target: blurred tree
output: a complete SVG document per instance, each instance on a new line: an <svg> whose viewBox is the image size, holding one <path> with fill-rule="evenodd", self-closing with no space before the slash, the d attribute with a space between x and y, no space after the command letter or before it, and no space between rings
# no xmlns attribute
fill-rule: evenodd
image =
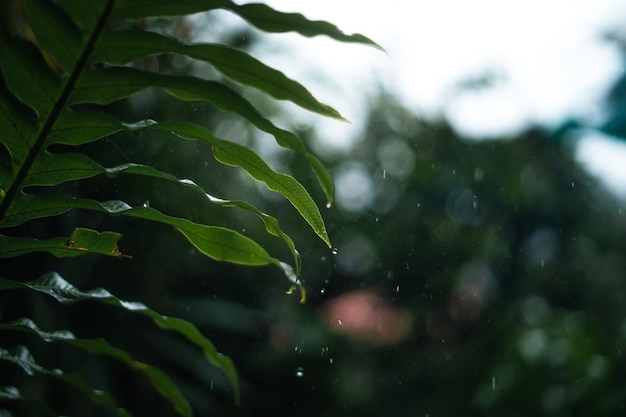
<svg viewBox="0 0 626 417"><path fill-rule="evenodd" d="M518 137L486 142L467 142L456 136L444 121L421 120L383 94L372 105L367 126L351 153L329 162L337 179L337 208L326 212L328 228L337 246L335 255L305 239L301 249L309 259L320 259L304 265L303 276L309 291L309 306L302 307L268 293L265 284L239 319L239 325L229 329L230 315L222 315L224 334L235 346L245 387L241 416L295 413L299 415L429 415L433 416L492 415L500 416L620 414L626 390L622 357L625 277L623 204L607 193L575 163L569 143L549 141L553 133L533 128ZM201 298L184 304L191 306L190 315L206 316L229 303L224 299L212 305Z"/></svg>

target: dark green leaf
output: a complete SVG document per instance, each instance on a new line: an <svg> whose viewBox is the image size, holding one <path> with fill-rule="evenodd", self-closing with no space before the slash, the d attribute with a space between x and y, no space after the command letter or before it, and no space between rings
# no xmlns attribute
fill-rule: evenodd
<svg viewBox="0 0 626 417"><path fill-rule="evenodd" d="M91 253L109 256L130 258L129 256L122 254L119 250L117 243L122 235L114 232L98 232L94 230L80 228L76 228L70 237L62 237L46 239L40 239L6 236L0 234L0 258L8 258L34 252L47 252L57 257L69 257L78 256Z"/></svg>
<svg viewBox="0 0 626 417"><path fill-rule="evenodd" d="M263 31L279 33L294 31L308 37L320 35L325 35L342 42L350 42L366 44L382 50L384 49L370 39L362 35L358 34L347 35L332 24L325 21L311 21L306 18L300 13L286 13L277 11L262 3L251 3L238 5L232 2L225 0L221 0L222 7L233 11L252 24Z"/></svg>
<svg viewBox="0 0 626 417"><path fill-rule="evenodd" d="M113 412L118 416L127 417L131 416L128 412L118 407L114 399L108 394L102 391L93 389L83 377L77 373L67 373L59 369L48 369L43 367L36 363L35 359L27 348L23 346L17 346L16 348L8 350L0 347L0 359L11 362L18 366L28 375L42 374L58 380L72 386L88 395L94 403L104 406ZM5 280L0 278L0 282Z"/></svg>
<svg viewBox="0 0 626 417"><path fill-rule="evenodd" d="M71 72L82 51L84 44L84 39L77 26L66 13L53 2L42 0L29 0L24 2L27 17L31 25L36 42L48 58L48 66L55 69L57 64L67 73Z"/></svg>
<svg viewBox="0 0 626 417"><path fill-rule="evenodd" d="M320 35L325 35L339 41L346 42L362 43L382 49L379 45L363 35L358 34L348 35L339 30L336 26L324 21L310 21L301 14L297 13L286 13L278 11L262 3L251 3L239 5L229 0L214 0L210 2L205 0L187 0L175 3L168 0L153 0L148 3L141 4L128 0L121 0L118 4L112 18L113 20L138 19L160 16L176 16L192 14L220 8L230 10L261 30L268 32L280 33L293 31L308 37Z"/></svg>
<svg viewBox="0 0 626 417"><path fill-rule="evenodd" d="M112 346L105 340L101 338L95 339L84 339L76 338L72 332L66 330L47 332L39 329L35 323L29 319L22 319L5 324L0 324L0 329L26 332L37 335L46 342L57 342L66 344L89 352L114 358L123 361L131 369L144 375L161 394L168 399L179 413L186 416L192 415L191 407L174 384L162 371L149 365L135 360L125 351Z"/></svg>
<svg viewBox="0 0 626 417"><path fill-rule="evenodd" d="M237 113L261 130L273 135L280 146L294 150L307 158L326 195L328 203L332 203L334 192L332 179L324 167L315 156L309 153L300 139L293 133L275 126L270 120L261 115L253 105L239 94L221 83L190 77L183 77L160 74L124 67L114 67L93 70L86 77L86 84L77 89L72 97L73 103L88 102L99 104L108 104L129 96L146 88L153 87L159 87L165 89L180 99L192 101L201 100L208 100L220 110ZM105 118L97 114L91 114L92 121L78 126L83 128L76 133L94 135L98 132L112 134L120 125L105 119L100 122L99 118ZM56 139L57 132L61 128L57 128L52 133ZM83 131L90 128L88 132ZM102 129L97 128L102 125Z"/></svg>
<svg viewBox="0 0 626 417"><path fill-rule="evenodd" d="M94 53L93 60L122 65L147 56L166 53L174 53L181 54L210 63L227 76L240 83L254 87L269 94L278 99L291 101L305 109L330 117L345 120L335 109L318 101L305 87L289 78L279 71L267 66L244 52L223 45L213 44L201 44L185 45L172 38L150 32L136 30L108 31ZM87 88L95 82L93 73L87 73L85 82L78 85L79 89Z"/></svg>
<svg viewBox="0 0 626 417"><path fill-rule="evenodd" d="M236 401L239 401L238 379L235 368L230 358L218 352L210 340L204 337L194 325L184 320L172 317L163 316L148 308L144 304L136 302L129 302L121 300L102 288L97 288L84 292L73 286L56 273L52 272L45 275L36 280L26 283L0 278L0 290L19 289L29 289L50 295L59 302L65 304L89 300L98 302L139 314L147 316L160 328L178 333L202 349L207 360L224 371L232 383Z"/></svg>
<svg viewBox="0 0 626 417"><path fill-rule="evenodd" d="M207 130L194 125L179 123L164 123L152 127L153 129L166 130L184 138L204 141L212 145L216 157L220 162L230 165L241 167L256 180L264 182L269 189L278 192L288 199L312 228L317 235L331 248L331 244L325 226L318 207L304 187L291 176L275 172L256 154L248 148L235 143L216 138Z"/></svg>

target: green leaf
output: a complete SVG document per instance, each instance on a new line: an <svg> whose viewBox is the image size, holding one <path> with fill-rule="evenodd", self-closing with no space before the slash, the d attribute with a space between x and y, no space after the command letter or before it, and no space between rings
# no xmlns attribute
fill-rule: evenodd
<svg viewBox="0 0 626 417"><path fill-rule="evenodd" d="M43 340L47 342L57 342L66 344L89 352L95 354L107 356L122 361L130 368L146 377L159 392L164 397L170 401L174 407L181 415L190 416L192 415L191 407L171 380L162 371L149 365L135 360L125 351L112 346L105 340L101 338L95 339L84 339L76 338L72 332L65 330L60 330L49 332L41 330L32 320L24 318L5 324L0 324L0 329L25 332L37 335Z"/></svg>
<svg viewBox="0 0 626 417"><path fill-rule="evenodd" d="M247 173L257 180L265 183L268 189L278 192L287 198L320 238L331 248L331 244L321 214L317 206L307 191L299 182L289 175L278 173L271 169L264 160L248 148L235 143L216 138L207 130L197 126L183 123L164 123L151 127L151 129L166 130L184 138L204 141L212 145L216 158L222 163L243 168Z"/></svg>
<svg viewBox="0 0 626 417"><path fill-rule="evenodd" d="M98 104L107 104L122 99L149 87L163 88L181 100L192 101L207 100L221 110L237 113L259 129L273 135L280 146L293 150L306 157L326 195L328 203L332 204L334 188L331 176L318 159L308 152L302 141L294 133L280 128L264 116L247 100L230 88L220 83L191 77L174 76L143 71L126 67L114 67L93 70L86 77L86 84L76 90L72 98L73 103L88 102ZM86 127L77 132L84 136L87 134L93 136L97 131L102 136L113 133L119 130L120 125L102 115L90 114L90 123L82 123ZM55 137L60 128L53 130ZM72 143L66 138L63 143ZM63 132L68 129L64 125ZM88 128L88 132L83 131Z"/></svg>
<svg viewBox="0 0 626 417"><path fill-rule="evenodd" d="M96 288L85 292L81 291L65 280L57 273L51 272L33 281L22 283L0 277L0 290L21 289L28 289L47 294L63 304L69 304L89 300L101 303L146 316L162 329L175 332L181 335L191 343L201 348L207 360L215 366L224 371L232 384L236 402L239 402L239 390L237 373L231 359L218 352L210 340L204 337L194 325L182 319L160 315L141 303L124 301L114 296L106 290L101 288Z"/></svg>
<svg viewBox="0 0 626 417"><path fill-rule="evenodd" d="M219 227L198 224L186 219L166 215L153 208L147 207L137 207L133 208L121 201L112 201L101 203L94 200L83 199L60 195L46 195L36 196L22 195L17 205L13 204L12 209L22 210L22 213L9 213L4 220L12 224L17 223L23 219L62 213L72 208L78 208L107 213L113 215L123 215L157 222L174 226L182 233L204 254L218 260L247 265L266 265L271 263L279 265L279 261L271 257L259 244L235 231Z"/></svg>
<svg viewBox="0 0 626 417"><path fill-rule="evenodd" d="M31 25L36 42L40 47L42 51L52 56L54 63L59 65L66 72L71 72L75 63L82 52L83 42L83 37L79 29L67 14L53 2L42 0L30 0L23 3L25 8L27 17Z"/></svg>
<svg viewBox="0 0 626 417"><path fill-rule="evenodd" d="M117 167L106 169L107 174L114 176L123 173L139 175L155 178L177 183L191 189L207 198L210 203L226 207L237 207L253 213L263 221L266 231L274 236L281 238L289 249L294 259L297 273L299 275L301 264L301 259L291 238L283 232L277 219L261 211L253 205L245 201L231 200L226 200L210 195L201 187L188 179L181 180L167 173L162 172L151 167L137 164L125 164Z"/></svg>
<svg viewBox="0 0 626 417"><path fill-rule="evenodd" d="M0 258L8 258L34 252L47 252L59 258L78 256L89 253L109 256L130 258L129 256L122 254L119 250L117 243L122 235L114 232L98 232L93 230L81 228L76 228L69 238L62 237L46 239L38 239L23 237L16 237L0 235Z"/></svg>
<svg viewBox="0 0 626 417"><path fill-rule="evenodd" d="M345 120L335 109L318 101L307 89L297 82L287 77L281 72L266 65L242 51L218 44L197 44L189 45L183 44L176 40L156 33L136 30L107 31L94 53L93 60L122 65L150 55L169 53L177 53L210 63L225 75L240 83L254 87L269 94L275 98L283 100L289 100L305 109L330 117ZM78 85L79 89L88 88L94 79L94 71L88 71L84 82Z"/></svg>
<svg viewBox="0 0 626 417"><path fill-rule="evenodd" d="M69 250L91 253L95 253L108 256L121 257L129 257L121 253L118 246L118 242L122 236L121 234L109 231L101 232L84 228L75 228L72 234L66 244Z"/></svg>
<svg viewBox="0 0 626 417"><path fill-rule="evenodd" d="M108 394L102 391L93 389L83 377L77 373L66 373L59 369L48 369L41 366L37 363L28 349L23 346L18 346L12 349L8 349L0 348L0 360L10 361L22 369L28 375L40 374L45 375L72 386L88 395L93 402L106 407L116 415L122 417L130 417L131 415L126 411L118 407L114 399Z"/></svg>
<svg viewBox="0 0 626 417"><path fill-rule="evenodd" d="M308 37L320 35L325 35L339 41L359 43L370 45L382 50L380 46L368 38L360 34L346 35L333 24L323 21L310 21L301 14L297 13L286 13L278 11L262 3L237 4L227 0L214 0L210 2L203 0L187 0L175 3L168 0L154 0L142 6L134 3L130 0L121 0L112 17L113 20L133 20L159 16L177 16L202 12L219 8L230 10L261 30L268 32L280 33L293 31Z"/></svg>
<svg viewBox="0 0 626 417"><path fill-rule="evenodd" d="M59 95L62 88L62 79L47 68L45 60L40 51L32 43L22 40L14 42L4 30L0 28L0 67L8 90L21 102L34 111L37 116L45 116L50 112L55 102L55 98Z"/></svg>
<svg viewBox="0 0 626 417"><path fill-rule="evenodd" d="M313 21L309 20L300 13L286 13L277 11L262 3L251 3L238 5L232 2L225 0L221 0L221 7L231 10L261 30L268 32L280 33L293 31L305 36L310 37L321 35L325 35L339 41L367 44L383 51L383 48L370 39L360 34L347 35L331 23L324 21Z"/></svg>
<svg viewBox="0 0 626 417"><path fill-rule="evenodd" d="M97 111L77 111L67 110L61 114L57 122L51 131L47 141L47 145L54 144L80 145L92 142L114 134L123 130L125 127L118 119L106 113Z"/></svg>

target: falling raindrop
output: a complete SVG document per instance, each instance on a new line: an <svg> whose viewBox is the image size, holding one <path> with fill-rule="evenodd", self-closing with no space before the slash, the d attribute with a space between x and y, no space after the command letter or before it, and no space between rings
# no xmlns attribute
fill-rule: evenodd
<svg viewBox="0 0 626 417"><path fill-rule="evenodd" d="M146 207L150 207L150 204L149 200L145 200L142 205L142 206L148 208Z"/></svg>
<svg viewBox="0 0 626 417"><path fill-rule="evenodd" d="M386 169L383 169L383 171L382 175L383 179L386 179Z"/></svg>
<svg viewBox="0 0 626 417"><path fill-rule="evenodd" d="M304 375L304 369L302 367L298 367L295 374L297 378L302 378Z"/></svg>
<svg viewBox="0 0 626 417"><path fill-rule="evenodd" d="M337 320L338 325L342 325L342 320L340 319Z"/></svg>
<svg viewBox="0 0 626 417"><path fill-rule="evenodd" d="M571 182L571 187L574 188L575 186L574 182Z"/></svg>
<svg viewBox="0 0 626 417"><path fill-rule="evenodd" d="M337 255L338 254L338 250L337 248L333 248L332 251L331 251L333 255Z"/></svg>
<svg viewBox="0 0 626 417"><path fill-rule="evenodd" d="M325 292L325 288L321 288L320 291L321 294L324 294Z"/></svg>
<svg viewBox="0 0 626 417"><path fill-rule="evenodd" d="M331 357L329 360L330 364L332 365L334 363L334 359Z"/></svg>

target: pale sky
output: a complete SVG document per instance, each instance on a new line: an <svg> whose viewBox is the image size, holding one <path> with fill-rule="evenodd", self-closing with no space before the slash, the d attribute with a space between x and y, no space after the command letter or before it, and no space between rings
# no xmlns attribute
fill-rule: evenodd
<svg viewBox="0 0 626 417"><path fill-rule="evenodd" d="M625 70L616 47L602 39L602 34L626 24L626 2L619 0L387 0L383 3L364 0L264 0L267 4L281 11L302 13L311 20L328 20L347 33L361 33L373 39L386 49L387 54L365 46L341 43L321 37L311 39L292 34L270 35L271 42L262 44L257 52L263 60L305 84L321 100L334 106L354 123L350 125L311 118L321 125L327 144L340 150L349 151L368 101L380 85L398 94L406 105L422 116L445 116L459 133L479 139L516 133L533 123L554 126L567 117L580 117L591 122L596 121L601 112L601 100L612 83ZM459 85L486 75L492 76L492 84L479 90L460 90ZM584 154L598 155L594 146L606 147L606 143L596 138L585 145ZM619 157L613 165L626 165L626 153L619 148L610 153ZM585 165L597 171L600 164L587 161ZM621 187L625 197L626 186Z"/></svg>

